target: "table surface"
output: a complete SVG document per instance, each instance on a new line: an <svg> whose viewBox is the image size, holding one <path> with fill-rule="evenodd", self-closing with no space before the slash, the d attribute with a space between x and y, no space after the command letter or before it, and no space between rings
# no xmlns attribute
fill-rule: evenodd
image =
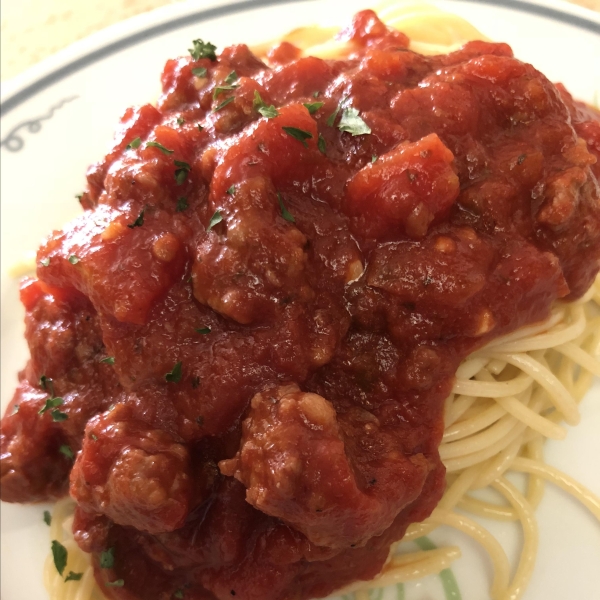
<svg viewBox="0 0 600 600"><path fill-rule="evenodd" d="M124 19L168 4L172 4L182 0L88 0L84 3L80 0L2 0L2 10L0 44L1 59L0 66L1 80L10 79L41 60L74 42L92 33ZM600 0L568 0L568 1L600 12Z"/></svg>

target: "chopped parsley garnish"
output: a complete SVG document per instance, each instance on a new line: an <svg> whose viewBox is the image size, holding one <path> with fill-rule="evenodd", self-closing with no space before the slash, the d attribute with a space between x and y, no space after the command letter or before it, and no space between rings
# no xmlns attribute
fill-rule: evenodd
<svg viewBox="0 0 600 600"><path fill-rule="evenodd" d="M203 131L204 127L202 125L198 124L197 125L198 131Z"/></svg>
<svg viewBox="0 0 600 600"><path fill-rule="evenodd" d="M371 163L375 163L378 159L378 156L374 154L373 154L371 158Z"/></svg>
<svg viewBox="0 0 600 600"><path fill-rule="evenodd" d="M182 377L182 361L176 363L171 372L170 372L165 375L165 379L167 382L176 383L180 382Z"/></svg>
<svg viewBox="0 0 600 600"><path fill-rule="evenodd" d="M184 161L174 160L174 164L177 168L175 172L175 178L177 185L183 184L187 177L187 176L191 169L191 167L188 163Z"/></svg>
<svg viewBox="0 0 600 600"><path fill-rule="evenodd" d="M115 364L115 357L109 356L100 360L101 363L113 365Z"/></svg>
<svg viewBox="0 0 600 600"><path fill-rule="evenodd" d="M279 114L277 110L273 105L267 106L262 99L259 92L255 90L254 95L253 106L263 117L268 118L276 118Z"/></svg>
<svg viewBox="0 0 600 600"><path fill-rule="evenodd" d="M221 86L215 87L213 94L213 98L215 99L221 94L227 91L231 91L236 89L240 86L234 85L223 85L225 86Z"/></svg>
<svg viewBox="0 0 600 600"><path fill-rule="evenodd" d="M75 197L79 200L81 200L83 196L83 193L78 193L80 194L76 194Z"/></svg>
<svg viewBox="0 0 600 600"><path fill-rule="evenodd" d="M324 104L323 102L315 102L313 103L304 103L304 105L307 109L308 111L311 115L318 111Z"/></svg>
<svg viewBox="0 0 600 600"><path fill-rule="evenodd" d="M51 417L53 422L60 422L64 421L68 419L68 415L66 413L62 412L57 409L56 409L51 412Z"/></svg>
<svg viewBox="0 0 600 600"><path fill-rule="evenodd" d="M59 448L59 452L65 456L66 457L72 460L74 459L74 454L70 446L66 445L61 445Z"/></svg>
<svg viewBox="0 0 600 600"><path fill-rule="evenodd" d="M199 68L194 68L191 70L192 74L196 76L201 78L205 78L207 75L207 69L204 67L197 67Z"/></svg>
<svg viewBox="0 0 600 600"><path fill-rule="evenodd" d="M294 127L288 127L284 126L282 128L287 134L301 142L306 148L308 148L307 139L312 139L313 137L311 133Z"/></svg>
<svg viewBox="0 0 600 600"><path fill-rule="evenodd" d="M50 512L46 510L45 512L44 510L43 517L44 523L49 526L51 525L52 518Z"/></svg>
<svg viewBox="0 0 600 600"><path fill-rule="evenodd" d="M128 228L133 229L136 227L141 227L144 223L144 217L145 209L142 209L135 221L132 223L127 225Z"/></svg>
<svg viewBox="0 0 600 600"><path fill-rule="evenodd" d="M57 397L52 397L47 399L46 400L44 406L39 410L39 414L43 414L49 410L54 409L59 406L63 404L64 401L63 398Z"/></svg>
<svg viewBox="0 0 600 600"><path fill-rule="evenodd" d="M198 328L196 330L197 333L205 335L205 334L209 334L211 331L211 327L207 326L206 327Z"/></svg>
<svg viewBox="0 0 600 600"><path fill-rule="evenodd" d="M180 197L177 202L176 208L176 212L181 212L185 211L188 207L187 197Z"/></svg>
<svg viewBox="0 0 600 600"><path fill-rule="evenodd" d="M221 212L217 210L210 219L209 224L206 230L207 232L211 230L214 226L223 221L223 218Z"/></svg>
<svg viewBox="0 0 600 600"><path fill-rule="evenodd" d="M317 144L317 146L320 152L325 155L326 153L326 144L325 140L321 134L319 134Z"/></svg>
<svg viewBox="0 0 600 600"><path fill-rule="evenodd" d="M320 94L320 91L316 91L311 95L315 98L318 98Z"/></svg>
<svg viewBox="0 0 600 600"><path fill-rule="evenodd" d="M72 581L79 581L83 577L83 573L76 573L72 571L71 570L64 580L65 582Z"/></svg>
<svg viewBox="0 0 600 600"><path fill-rule="evenodd" d="M216 46L209 42L205 42L201 39L193 40L193 48L189 50L190 54L194 60L199 60L202 58L207 58L212 61L216 61L216 53L215 55Z"/></svg>
<svg viewBox="0 0 600 600"><path fill-rule="evenodd" d="M179 600L184 598L184 594L183 590L179 589L173 593L173 597Z"/></svg>
<svg viewBox="0 0 600 600"><path fill-rule="evenodd" d="M68 554L67 549L59 542L53 539L51 546L52 553L55 566L59 574L62 575L66 566Z"/></svg>
<svg viewBox="0 0 600 600"><path fill-rule="evenodd" d="M110 569L114 567L114 547L112 547L107 550L102 552L100 558L100 564L101 568L106 569Z"/></svg>
<svg viewBox="0 0 600 600"><path fill-rule="evenodd" d="M167 155L173 154L174 150L169 149L164 146L158 142L152 141L146 143L146 147L154 147L158 149L162 152Z"/></svg>
<svg viewBox="0 0 600 600"><path fill-rule="evenodd" d="M235 185L233 185L225 191L229 195L235 195L235 191L236 191Z"/></svg>
<svg viewBox="0 0 600 600"><path fill-rule="evenodd" d="M90 437L93 441L97 441L98 439L98 438L95 434L92 433L91 435L90 433Z"/></svg>
<svg viewBox="0 0 600 600"><path fill-rule="evenodd" d="M236 72L235 70L231 72L230 72L228 76L225 79L225 83L230 85L239 79L239 77Z"/></svg>
<svg viewBox="0 0 600 600"><path fill-rule="evenodd" d="M141 141L140 137L136 137L125 147L128 149L136 149L141 145Z"/></svg>
<svg viewBox="0 0 600 600"><path fill-rule="evenodd" d="M293 215L288 211L284 204L281 196L280 193L277 193L278 200L282 217L287 221L293 223L295 223L295 219Z"/></svg>
<svg viewBox="0 0 600 600"><path fill-rule="evenodd" d="M52 390L52 394L54 397L52 379L47 377L43 374L40 378L39 383L40 386L43 390L48 391Z"/></svg>
<svg viewBox="0 0 600 600"><path fill-rule="evenodd" d="M185 119L181 117L178 117L176 121L177 121L177 124L181 126L182 125L185 123Z"/></svg>
<svg viewBox="0 0 600 600"><path fill-rule="evenodd" d="M76 255L70 255L68 259L69 263L73 265L77 264L80 260Z"/></svg>
<svg viewBox="0 0 600 600"><path fill-rule="evenodd" d="M124 581L123 579L119 579L112 582L108 582L104 585L111 587L123 587L124 585Z"/></svg>
<svg viewBox="0 0 600 600"><path fill-rule="evenodd" d="M40 265L44 267L45 267L49 266L50 262L50 258L45 258L40 261Z"/></svg>
<svg viewBox="0 0 600 600"><path fill-rule="evenodd" d="M230 103L234 101L234 96L232 96L224 100L213 109L213 112L217 112L219 111L223 108Z"/></svg>
<svg viewBox="0 0 600 600"><path fill-rule="evenodd" d="M341 131L350 133L353 136L362 135L371 133L371 129L359 115L359 111L354 108L344 108L338 127Z"/></svg>

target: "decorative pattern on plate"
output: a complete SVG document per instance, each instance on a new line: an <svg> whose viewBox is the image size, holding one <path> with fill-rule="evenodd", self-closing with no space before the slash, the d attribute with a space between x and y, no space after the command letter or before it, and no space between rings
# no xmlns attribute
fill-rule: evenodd
<svg viewBox="0 0 600 600"><path fill-rule="evenodd" d="M25 144L21 130L26 130L30 133L35 134L42 130L42 122L51 119L54 115L54 113L68 103L80 97L76 95L65 98L50 108L46 114L36 118L22 122L15 127L1 140L0 145L11 152L18 152L22 150Z"/></svg>

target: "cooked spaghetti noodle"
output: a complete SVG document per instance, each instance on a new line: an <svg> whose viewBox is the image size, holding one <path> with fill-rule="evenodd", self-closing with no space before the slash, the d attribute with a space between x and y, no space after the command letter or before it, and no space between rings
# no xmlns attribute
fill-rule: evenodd
<svg viewBox="0 0 600 600"><path fill-rule="evenodd" d="M403 540L392 547L388 561L380 575L372 581L355 583L341 593L355 592L356 600L368 599L367 590L416 579L442 571L462 554L457 546L432 549L425 543L419 552L404 552L406 542L419 540L442 524L455 528L479 542L489 555L495 570L489 595L495 600L516 600L522 597L534 569L538 540L537 524L534 512L543 497L545 481L553 483L574 496L600 520L600 499L570 477L543 462L543 446L545 439L563 440L567 433L560 423L576 424L579 419L578 404L600 371L600 278L578 302L557 304L547 320L496 339L464 361L457 371L455 385L445 407L445 431L439 453L447 469L447 489L438 506L426 521L410 526ZM387 2L378 12L382 20L406 33L412 39L411 48L425 54L449 52L466 41L484 37L466 21L427 5L398 6ZM95 583L89 556L78 548L71 533L73 503L66 499L55 506L50 535L69 551L66 571L82 573L80 581L66 581L58 574L50 556L45 566L45 584L52 600L95 600L103 597ZM333 39L339 27L317 26L295 30L283 38L309 54L331 59L346 56L352 51L350 44ZM519 522L524 533L520 558L512 576L508 557L499 542L477 521L476 517ZM471 493L487 487L504 497L504 503L494 503L477 498ZM505 477L510 472L526 473L527 482L524 494ZM253 48L258 55L264 56L272 43Z"/></svg>

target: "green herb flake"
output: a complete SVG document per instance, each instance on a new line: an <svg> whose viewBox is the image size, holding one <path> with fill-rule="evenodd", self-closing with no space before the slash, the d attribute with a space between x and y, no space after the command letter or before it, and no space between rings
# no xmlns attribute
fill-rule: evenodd
<svg viewBox="0 0 600 600"><path fill-rule="evenodd" d="M325 140L321 134L319 134L317 144L317 146L320 152L325 155L326 153L326 144Z"/></svg>
<svg viewBox="0 0 600 600"><path fill-rule="evenodd" d="M235 98L232 96L223 101L213 109L213 112L217 112L221 110L230 103L234 101Z"/></svg>
<svg viewBox="0 0 600 600"><path fill-rule="evenodd" d="M217 210L213 215L210 220L208 226L206 230L207 232L211 230L214 226L223 221L223 217L220 211Z"/></svg>
<svg viewBox="0 0 600 600"><path fill-rule="evenodd" d="M233 185L228 189L226 190L226 194L231 195L231 196L235 195L236 188L235 185Z"/></svg>
<svg viewBox="0 0 600 600"><path fill-rule="evenodd" d="M83 197L83 193L78 193L80 194L76 194L75 197L76 198L81 201L82 197Z"/></svg>
<svg viewBox="0 0 600 600"><path fill-rule="evenodd" d="M295 219L293 215L288 211L284 204L281 196L280 193L277 193L278 200L282 217L287 221L293 223L295 223Z"/></svg>
<svg viewBox="0 0 600 600"><path fill-rule="evenodd" d="M49 266L50 262L50 258L45 258L41 260L40 263L41 266L45 267Z"/></svg>
<svg viewBox="0 0 600 600"><path fill-rule="evenodd" d="M260 114L264 117L269 119L277 117L279 113L275 107L273 106L275 105L268 106L264 105L266 106L262 106L257 109Z"/></svg>
<svg viewBox="0 0 600 600"><path fill-rule="evenodd" d="M184 598L184 592L180 589L178 590L176 590L173 594L173 598L175 598L179 600Z"/></svg>
<svg viewBox="0 0 600 600"><path fill-rule="evenodd" d="M182 361L176 363L171 372L170 372L165 375L165 379L167 382L176 383L180 382L182 377Z"/></svg>
<svg viewBox="0 0 600 600"><path fill-rule="evenodd" d="M316 91L311 95L315 98L318 98L320 94L320 91Z"/></svg>
<svg viewBox="0 0 600 600"><path fill-rule="evenodd" d="M374 154L373 154L371 158L371 163L375 163L378 159L378 156Z"/></svg>
<svg viewBox="0 0 600 600"><path fill-rule="evenodd" d="M215 99L221 94L228 91L232 91L238 88L240 86L236 85L223 85L225 86L221 86L215 87L213 94L213 98Z"/></svg>
<svg viewBox="0 0 600 600"><path fill-rule="evenodd" d="M190 54L194 60L199 60L203 58L207 58L212 61L216 61L216 46L209 42L205 42L201 39L193 40L193 48L188 50Z"/></svg>
<svg viewBox="0 0 600 600"><path fill-rule="evenodd" d="M205 335L211 333L211 327L207 326L206 327L198 328L196 330L197 333Z"/></svg>
<svg viewBox="0 0 600 600"><path fill-rule="evenodd" d="M128 149L137 149L141 144L141 139L140 137L136 137L125 147Z"/></svg>
<svg viewBox="0 0 600 600"><path fill-rule="evenodd" d="M113 569L115 560L114 557L114 547L112 547L107 550L102 552L100 556L100 564L101 568L106 569Z"/></svg>
<svg viewBox="0 0 600 600"><path fill-rule="evenodd" d="M43 520L46 525L50 526L52 521L52 517L50 512L47 510L43 512Z"/></svg>
<svg viewBox="0 0 600 600"><path fill-rule="evenodd" d="M59 541L53 540L51 544L51 548L55 567L60 575L62 576L67 563L68 554L67 550Z"/></svg>
<svg viewBox="0 0 600 600"><path fill-rule="evenodd" d="M111 587L123 587L124 585L124 581L123 579L119 579L112 582L108 582L104 585Z"/></svg>
<svg viewBox="0 0 600 600"><path fill-rule="evenodd" d="M59 452L65 456L66 457L72 460L74 459L74 454L70 446L66 445L61 445L59 448Z"/></svg>
<svg viewBox="0 0 600 600"><path fill-rule="evenodd" d="M343 111L338 127L341 131L350 133L353 136L370 134L372 130L359 115L359 111L354 108L345 108Z"/></svg>
<svg viewBox="0 0 600 600"><path fill-rule="evenodd" d="M105 364L114 365L115 363L115 357L109 356L100 360L100 362Z"/></svg>
<svg viewBox="0 0 600 600"><path fill-rule="evenodd" d="M190 164L184 161L174 160L174 164L177 168L175 172L175 176L176 184L179 185L183 184L187 178L188 173L190 172L191 168Z"/></svg>
<svg viewBox="0 0 600 600"><path fill-rule="evenodd" d="M309 113L311 115L317 112L324 104L323 102L315 102L313 103L304 103L304 105L307 109Z"/></svg>
<svg viewBox="0 0 600 600"><path fill-rule="evenodd" d="M232 84L239 79L239 77L236 72L235 70L231 72L230 72L228 76L225 79L225 83L230 85L231 84Z"/></svg>
<svg viewBox="0 0 600 600"><path fill-rule="evenodd" d="M14 415L18 413L20 409L20 405L18 404L14 404L13 406L13 410L12 415Z"/></svg>
<svg viewBox="0 0 600 600"><path fill-rule="evenodd" d="M191 73L195 76L201 78L206 78L207 74L207 69L204 67L199 67L197 68L192 68Z"/></svg>
<svg viewBox="0 0 600 600"><path fill-rule="evenodd" d="M68 419L68 415L65 413L58 410L59 409L54 409L51 413L51 417L53 422L62 422Z"/></svg>
<svg viewBox="0 0 600 600"><path fill-rule="evenodd" d="M285 126L281 128L289 135L302 143L304 147L308 148L307 139L312 139L313 137L311 133L294 127L287 127Z"/></svg>
<svg viewBox="0 0 600 600"><path fill-rule="evenodd" d="M182 117L178 117L176 121L179 126L183 125L185 123L185 119Z"/></svg>
<svg viewBox="0 0 600 600"><path fill-rule="evenodd" d="M202 125L198 124L197 125L198 131L203 131L204 127Z"/></svg>
<svg viewBox="0 0 600 600"><path fill-rule="evenodd" d="M78 581L82 579L83 575L83 573L76 573L72 571L70 571L68 575L66 577L64 581L66 582L71 581Z"/></svg>
<svg viewBox="0 0 600 600"><path fill-rule="evenodd" d="M518 157L517 161L517 165L521 165L525 160L527 156L526 154L522 154Z"/></svg>
<svg viewBox="0 0 600 600"><path fill-rule="evenodd" d="M39 414L43 414L49 410L53 409L63 404L64 401L63 398L57 397L53 397L46 399L44 406L39 410Z"/></svg>
<svg viewBox="0 0 600 600"><path fill-rule="evenodd" d="M97 441L98 439L98 438L95 434L92 433L91 435L90 433L90 437L93 441Z"/></svg>
<svg viewBox="0 0 600 600"><path fill-rule="evenodd" d="M151 141L146 143L146 147L154 147L158 149L163 153L166 155L174 154L174 150L169 149L164 146L158 142L154 141Z"/></svg>
<svg viewBox="0 0 600 600"><path fill-rule="evenodd" d="M185 197L180 197L177 202L176 208L176 212L182 212L186 210L189 206L188 205L187 198Z"/></svg>
<svg viewBox="0 0 600 600"><path fill-rule="evenodd" d="M43 390L48 391L53 388L52 381L52 379L47 377L44 375L42 375L39 380L39 385Z"/></svg>
<svg viewBox="0 0 600 600"><path fill-rule="evenodd" d="M253 106L257 111L262 116L266 118L273 118L278 117L279 113L273 105L267 106L262 99L259 92L255 90L254 95Z"/></svg>
<svg viewBox="0 0 600 600"><path fill-rule="evenodd" d="M75 265L81 260L75 255L70 255L68 259L68 262L73 265Z"/></svg>
<svg viewBox="0 0 600 600"><path fill-rule="evenodd" d="M132 223L127 225L128 228L133 229L137 227L141 227L144 223L144 217L145 209L142 209L135 221Z"/></svg>

